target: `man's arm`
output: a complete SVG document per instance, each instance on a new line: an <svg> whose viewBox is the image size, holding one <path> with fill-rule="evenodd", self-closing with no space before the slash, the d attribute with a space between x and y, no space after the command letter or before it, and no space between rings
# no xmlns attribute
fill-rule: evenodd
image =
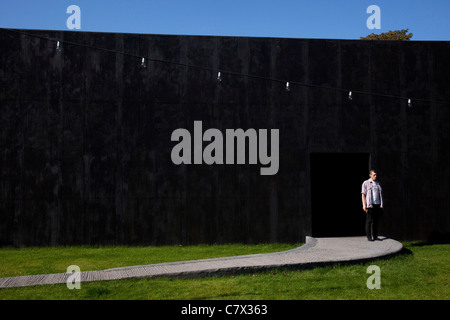
<svg viewBox="0 0 450 320"><path fill-rule="evenodd" d="M381 204L380 208L383 209L384 207L383 198L383 194L382 189L380 184L380 196Z"/></svg>
<svg viewBox="0 0 450 320"><path fill-rule="evenodd" d="M362 195L362 199L363 209L367 214L368 210L366 207L366 196L363 192Z"/></svg>

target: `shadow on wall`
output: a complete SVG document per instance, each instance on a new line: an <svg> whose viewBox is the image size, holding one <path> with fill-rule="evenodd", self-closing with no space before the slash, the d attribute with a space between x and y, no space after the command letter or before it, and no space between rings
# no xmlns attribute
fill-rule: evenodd
<svg viewBox="0 0 450 320"><path fill-rule="evenodd" d="M426 241L420 241L416 243L412 244L412 246L423 246L437 244L450 244L450 232L446 232L434 231L429 234L429 235Z"/></svg>

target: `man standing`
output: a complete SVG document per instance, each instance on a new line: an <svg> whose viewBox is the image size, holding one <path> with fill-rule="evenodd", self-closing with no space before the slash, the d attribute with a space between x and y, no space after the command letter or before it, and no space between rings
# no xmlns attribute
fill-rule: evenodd
<svg viewBox="0 0 450 320"><path fill-rule="evenodd" d="M369 174L370 178L362 183L362 199L363 209L366 213L366 225L365 227L366 235L369 241L380 240L378 237L378 220L381 214L381 210L383 209L383 200L382 189L380 184L377 180L377 175L375 170L370 170Z"/></svg>

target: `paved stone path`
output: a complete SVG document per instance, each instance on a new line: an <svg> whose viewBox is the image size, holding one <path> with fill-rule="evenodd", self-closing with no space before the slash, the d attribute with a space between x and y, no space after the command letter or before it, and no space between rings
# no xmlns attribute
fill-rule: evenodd
<svg viewBox="0 0 450 320"><path fill-rule="evenodd" d="M245 273L277 268L308 268L325 264L348 262L358 262L393 255L399 253L403 247L401 243L392 239L381 237L382 241L370 242L364 237L316 238L306 237L306 242L303 246L290 250L279 252L197 260L124 267L97 271L87 271L81 272L81 282L149 277L179 277L183 278ZM0 288L17 287L51 284L60 284L65 283L71 274L65 273L49 274L13 277L0 278Z"/></svg>

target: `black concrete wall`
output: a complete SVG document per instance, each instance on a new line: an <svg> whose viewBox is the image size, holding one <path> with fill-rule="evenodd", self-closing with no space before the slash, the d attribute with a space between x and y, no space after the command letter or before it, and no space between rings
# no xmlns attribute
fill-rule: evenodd
<svg viewBox="0 0 450 320"><path fill-rule="evenodd" d="M450 101L450 42L372 42L364 41L150 35L26 30L42 38L1 30L0 35L0 243L4 245L114 244L177 244L243 242L299 242L313 233L311 199L311 153L354 153L370 155L370 165L378 170L384 189L386 210L381 229L381 234L400 239L427 239L433 232L449 232L450 185L450 159L449 104L414 101L412 109L401 99L355 93L361 91L425 99ZM277 176L260 176L260 165L174 165L171 160L171 133L178 128L193 130L193 120L203 120L203 129L280 129L280 167ZM218 85L215 72L173 64L148 61L148 69L139 68L140 60L114 51L263 77L354 90L353 101L348 100L346 91L293 85L289 94L284 89L285 83L222 73L223 81ZM361 201L360 182L348 181L346 173L330 162L330 169L322 173L352 192L352 205L329 203L329 207L343 215ZM55 52L55 42L43 38L59 40L63 43L63 52ZM108 49L96 50L79 44Z"/></svg>

